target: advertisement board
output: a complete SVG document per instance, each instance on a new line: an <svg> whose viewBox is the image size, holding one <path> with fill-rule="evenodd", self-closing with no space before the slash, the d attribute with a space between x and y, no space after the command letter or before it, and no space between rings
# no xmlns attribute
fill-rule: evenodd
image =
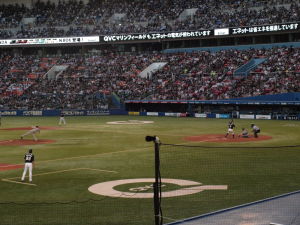
<svg viewBox="0 0 300 225"><path fill-rule="evenodd" d="M180 115L180 113L171 113L167 112L166 111L165 116L170 117L179 117Z"/></svg>
<svg viewBox="0 0 300 225"><path fill-rule="evenodd" d="M185 38L193 38L202 37L213 36L213 34L212 30L201 30L197 31L192 31L172 32L168 32L160 33L162 32L152 33L148 33L132 34L112 35L100 36L100 41L108 43L115 42L137 41L141 41L162 40L167 40Z"/></svg>
<svg viewBox="0 0 300 225"><path fill-rule="evenodd" d="M225 119L230 118L230 115L228 114L216 114L216 118L220 118Z"/></svg>
<svg viewBox="0 0 300 225"><path fill-rule="evenodd" d="M249 114L240 114L240 119L255 119L255 115Z"/></svg>
<svg viewBox="0 0 300 225"><path fill-rule="evenodd" d="M271 115L256 115L256 119L266 119L270 120L271 119Z"/></svg>
<svg viewBox="0 0 300 225"><path fill-rule="evenodd" d="M129 113L128 111L128 115L140 115L140 112L134 112L130 111Z"/></svg>
<svg viewBox="0 0 300 225"><path fill-rule="evenodd" d="M196 113L193 115L197 118L206 118L207 116L207 114L201 113Z"/></svg>
<svg viewBox="0 0 300 225"><path fill-rule="evenodd" d="M83 37L64 37L44 38L33 38L13 39L1 39L0 42L0 46L17 46L36 45L47 45L62 44L66 44L95 43L99 43L100 37L98 36L85 36Z"/></svg>
<svg viewBox="0 0 300 225"><path fill-rule="evenodd" d="M158 112L147 112L147 115L150 116L158 116Z"/></svg>
<svg viewBox="0 0 300 225"><path fill-rule="evenodd" d="M53 110L0 110L1 116L59 116L62 111L65 115L66 116L99 116L110 115L110 111L106 110L107 111L99 110Z"/></svg>

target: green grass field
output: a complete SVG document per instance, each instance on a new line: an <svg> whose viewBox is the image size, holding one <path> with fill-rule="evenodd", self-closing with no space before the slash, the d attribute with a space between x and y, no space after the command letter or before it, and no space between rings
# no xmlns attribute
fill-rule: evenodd
<svg viewBox="0 0 300 225"><path fill-rule="evenodd" d="M237 143L198 143L185 141L182 137L206 134L221 134L226 132L228 120L218 119L116 116L93 117L67 117L67 125L57 130L42 130L37 138L57 140L52 144L25 146L0 146L0 164L23 164L23 156L29 148L33 149L36 160L33 179L34 186L19 182L24 168L0 171L0 225L50 225L69 224L126 225L154 225L153 206L153 199L110 197L95 194L88 191L89 186L99 183L123 179L154 178L154 156L153 143L145 142L145 135L158 135L162 143L186 145L188 146L161 146L161 172L162 178L182 179L198 182L204 185L228 185L228 190L207 190L193 194L162 199L162 207L165 223L214 211L294 191L300 190L300 148L274 148L277 146L300 145L300 125L299 121L236 120L237 131L255 122L262 128L262 134L272 136L272 140ZM58 117L3 117L1 128L12 128L36 125L58 127ZM152 188L138 192L140 187L148 187L150 183L141 182L115 186L116 190L134 194L152 192ZM24 131L20 130L12 131L0 130L0 140L18 139ZM153 124L123 125L108 125L107 121L152 120ZM162 191L180 190L181 186L174 184L164 184ZM187 147L199 145L203 147Z"/></svg>

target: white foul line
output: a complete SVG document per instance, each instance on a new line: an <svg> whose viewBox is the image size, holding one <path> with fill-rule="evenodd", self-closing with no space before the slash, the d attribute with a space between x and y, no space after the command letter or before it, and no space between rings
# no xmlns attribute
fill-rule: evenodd
<svg viewBox="0 0 300 225"><path fill-rule="evenodd" d="M2 181L14 183L26 185L37 186L36 184L28 183L24 182L20 182L7 179L2 179Z"/></svg>
<svg viewBox="0 0 300 225"><path fill-rule="evenodd" d="M76 168L72 169L62 170L56 171L43 173L31 175L34 176L40 176L44 175L60 173L72 171L81 170L89 170L103 172L114 173L118 173L117 171L103 170L99 169L87 168ZM2 181L15 183L20 184L30 185L37 186L36 184L35 184L20 182L12 180L13 179L18 179L21 177L14 177L10 178L2 179ZM26 177L28 177L27 175Z"/></svg>

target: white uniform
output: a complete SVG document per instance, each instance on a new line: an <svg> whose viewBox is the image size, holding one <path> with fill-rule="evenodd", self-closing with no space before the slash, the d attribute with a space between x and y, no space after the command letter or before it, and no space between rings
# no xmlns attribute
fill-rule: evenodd
<svg viewBox="0 0 300 225"><path fill-rule="evenodd" d="M32 135L35 141L37 141L38 140L35 134L38 133L40 133L40 128L38 126L34 126L36 127L32 127L34 128L30 130L29 131L22 135L21 134L21 139L23 139L23 137L30 135Z"/></svg>
<svg viewBox="0 0 300 225"><path fill-rule="evenodd" d="M63 122L64 125L66 125L66 121L65 120L63 112L60 116L59 123L60 126Z"/></svg>
<svg viewBox="0 0 300 225"><path fill-rule="evenodd" d="M254 125L251 125L253 133L254 133L254 137L257 138L258 138L258 133L260 133L260 128L257 126L253 124Z"/></svg>
<svg viewBox="0 0 300 225"><path fill-rule="evenodd" d="M29 173L29 181L32 182L32 171L34 159L34 155L33 155L30 150L30 152L26 154L25 153L24 160L25 158L25 163L24 170L21 180L24 181L25 179L25 177L28 169Z"/></svg>

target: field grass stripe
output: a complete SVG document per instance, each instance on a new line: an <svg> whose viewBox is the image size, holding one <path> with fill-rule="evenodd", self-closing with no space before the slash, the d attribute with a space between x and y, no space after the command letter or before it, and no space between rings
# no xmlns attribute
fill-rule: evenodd
<svg viewBox="0 0 300 225"><path fill-rule="evenodd" d="M154 147L150 146L149 147L134 149L125 150L121 151L109 152L105 153L101 153L90 155L86 155L78 156L63 158L53 159L49 160L39 161L40 162L35 164L37 164L47 162L59 161L63 160L78 159L90 157L101 156L115 154L117 153L132 152L138 151L145 150L151 147L152 148Z"/></svg>
<svg viewBox="0 0 300 225"><path fill-rule="evenodd" d="M118 153L129 152L133 152L137 151L146 150L151 147L152 149L152 146L150 146L148 147L141 148L135 149L131 149L122 151L110 152L105 153L101 153L90 155L86 155L70 157L54 159L46 160L42 160L38 162L35 162L35 164L39 164L47 162L52 162L64 160L78 159L92 157L106 155L114 154ZM24 164L14 164L14 166L22 165Z"/></svg>
<svg viewBox="0 0 300 225"><path fill-rule="evenodd" d="M29 183L23 182L21 182L10 180L12 178L7 178L9 179L2 179L2 181L7 182L15 183L20 184L33 186L37 186L38 185Z"/></svg>
<svg viewBox="0 0 300 225"><path fill-rule="evenodd" d="M123 153L139 151L146 150L151 150L155 147L151 146L148 146L148 147L133 149L131 149L120 151L111 152L101 153L90 155L74 156L75 157L60 158L56 159L46 160L39 161L39 163L49 162L65 160L75 159L79 159L83 158L99 156L115 154L119 153ZM183 142L176 145L182 145L187 144L190 142ZM37 162L36 164L38 164Z"/></svg>
<svg viewBox="0 0 300 225"><path fill-rule="evenodd" d="M43 173L35 174L31 175L34 176L41 176L45 175L54 174L60 173L73 171L80 170L90 170L104 172L115 173L119 173L115 171L104 170L89 168L72 168L74 169L70 169L55 171ZM20 178L18 177L14 177L10 178L5 178L8 180Z"/></svg>
<svg viewBox="0 0 300 225"><path fill-rule="evenodd" d="M101 127L81 127L84 129L78 128L64 128L64 130L77 131L90 131L104 133L113 133L124 134L137 135L141 135L141 133L137 132L128 132L124 131L106 130L97 130L100 128L110 128L113 126L105 126ZM160 136L181 137L187 136L184 134L173 134L161 133ZM68 139L63 139L66 140L70 140ZM196 135L199 133L195 134ZM85 129L86 128L88 129Z"/></svg>
<svg viewBox="0 0 300 225"><path fill-rule="evenodd" d="M98 171L102 172L115 173L119 173L117 171L103 170L99 169L87 168L80 168L86 170Z"/></svg>
<svg viewBox="0 0 300 225"><path fill-rule="evenodd" d="M100 156L110 155L112 154L123 153L139 151L146 150L151 150L155 147L151 146L149 146L147 147L134 149L130 149L121 151L110 152L94 154L90 155L86 155L70 157L54 159L46 160L40 160L39 162L35 162L35 164L38 164L48 162L53 162L57 161L66 160L78 159L91 157ZM183 142L175 145L182 145L190 143L188 142ZM24 165L22 164L13 164L16 165Z"/></svg>
<svg viewBox="0 0 300 225"><path fill-rule="evenodd" d="M73 168L75 169L70 169L57 171L47 172L46 173L34 174L31 176L38 176L52 174L66 172L70 171L79 170L83 168ZM10 178L5 178L8 179L16 179L20 177L12 177ZM26 177L28 177L27 175Z"/></svg>

